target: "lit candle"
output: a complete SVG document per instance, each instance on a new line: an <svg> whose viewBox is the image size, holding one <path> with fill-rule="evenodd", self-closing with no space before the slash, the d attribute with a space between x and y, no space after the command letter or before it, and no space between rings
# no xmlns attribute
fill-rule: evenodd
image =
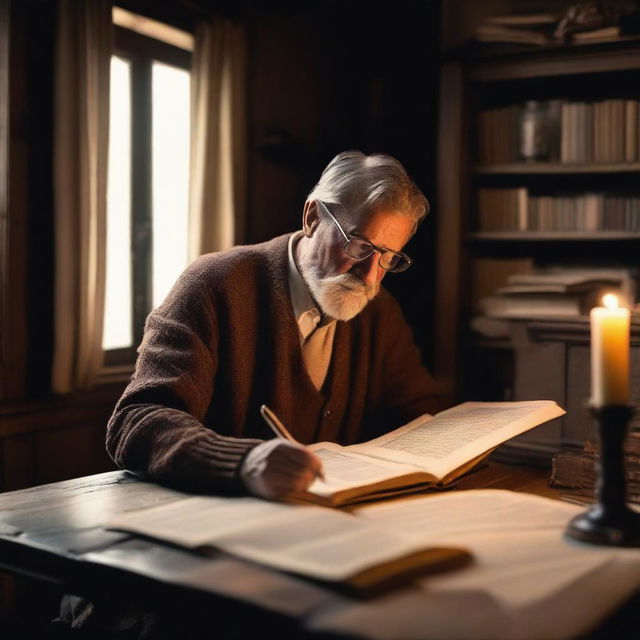
<svg viewBox="0 0 640 640"><path fill-rule="evenodd" d="M612 294L608 294L603 297L604 307L596 307L592 309L590 315L591 329L592 405L598 407L609 405L625 405L628 399L629 379L629 354L630 314L629 309L618 307L618 298Z"/></svg>

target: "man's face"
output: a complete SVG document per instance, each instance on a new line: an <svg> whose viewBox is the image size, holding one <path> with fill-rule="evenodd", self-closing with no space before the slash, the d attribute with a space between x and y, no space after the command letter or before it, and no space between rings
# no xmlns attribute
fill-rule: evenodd
<svg viewBox="0 0 640 640"><path fill-rule="evenodd" d="M310 250L301 261L300 268L314 296L324 312L337 319L348 320L357 315L378 292L381 281L387 272L379 266L380 253L376 252L361 261L351 258L344 251L345 239L335 223L314 201L306 205L311 208L310 218L316 221L310 240ZM375 212L356 217L351 220L343 219L339 221L347 236L359 236L378 246L400 252L412 234L413 220L408 216L382 209Z"/></svg>

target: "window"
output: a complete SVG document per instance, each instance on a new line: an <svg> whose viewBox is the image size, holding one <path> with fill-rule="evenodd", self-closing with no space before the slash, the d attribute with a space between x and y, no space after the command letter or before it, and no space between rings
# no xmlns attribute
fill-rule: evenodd
<svg viewBox="0 0 640 640"><path fill-rule="evenodd" d="M115 26L115 49L111 63L110 130L107 196L107 246L106 289L103 346L106 353L106 365L133 362L136 347L141 340L145 318L151 310L161 303L179 274L187 265L190 112L190 72L191 54L188 50L190 35L116 8L114 12L114 22L128 26ZM175 46L159 39L169 39L176 34L183 39ZM149 33L161 34L151 38Z"/></svg>

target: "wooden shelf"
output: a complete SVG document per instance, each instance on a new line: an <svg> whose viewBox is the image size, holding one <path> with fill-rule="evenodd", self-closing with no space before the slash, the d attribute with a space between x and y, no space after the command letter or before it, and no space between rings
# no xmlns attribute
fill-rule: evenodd
<svg viewBox="0 0 640 640"><path fill-rule="evenodd" d="M640 197L640 158L633 162L572 162L519 160L515 112L507 109L512 105L523 105L528 100L586 103L610 100L638 100L634 89L640 76L640 39L530 50L469 49L444 61L441 72L438 172L438 263L436 373L446 381L461 400L476 394L498 399L503 392L518 400L527 397L527 384L516 376L531 369L531 375L546 374L547 357L543 352L539 363L501 361L502 354L488 353L481 356L479 366L469 367L468 362L476 356L477 344L466 317L475 300L505 284L511 274L557 266L592 265L594 269L623 268L638 286L637 255L640 249L640 230L623 230L623 220L617 223L618 230L582 231L562 230L517 230L517 215L507 224L496 215L495 223L474 226L474 220L480 220L480 189L526 189L530 198L546 197L563 199L589 193L609 194L630 199ZM566 389L572 372L559 368L556 377L544 389ZM484 211L508 212L513 204L484 198ZM480 120L480 113L505 108L503 119ZM498 347L497 336L484 336L483 346ZM494 381L482 378L484 370L499 369ZM479 231L474 230L501 227L513 230ZM558 202L553 201L549 209L559 209Z"/></svg>
<svg viewBox="0 0 640 640"><path fill-rule="evenodd" d="M640 50L635 39L630 43L614 43L591 47L559 47L555 49L543 49L500 57L490 60L484 60L479 56L475 62L471 62L467 71L468 81L480 83L494 82L598 73L637 71L640 67Z"/></svg>
<svg viewBox="0 0 640 640"><path fill-rule="evenodd" d="M510 242L517 241L523 242L538 241L570 241L568 242L581 241L597 242L606 241L640 241L640 232L618 231L599 231L595 232L577 231L487 231L485 232L476 232L468 235L468 239L474 241L506 241Z"/></svg>
<svg viewBox="0 0 640 640"><path fill-rule="evenodd" d="M640 163L607 163L573 164L554 162L523 162L497 165L484 165L476 166L473 171L478 175L532 175L547 174L551 175L558 174L619 174L640 173Z"/></svg>

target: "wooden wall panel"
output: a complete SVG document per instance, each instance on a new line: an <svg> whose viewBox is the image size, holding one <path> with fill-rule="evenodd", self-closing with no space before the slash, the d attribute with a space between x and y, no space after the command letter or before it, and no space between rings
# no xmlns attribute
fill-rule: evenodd
<svg viewBox="0 0 640 640"><path fill-rule="evenodd" d="M49 430L35 434L35 450L36 484L43 484L58 481L64 479L89 475L95 472L92 463L93 459L92 446L91 428L75 427L74 428Z"/></svg>
<svg viewBox="0 0 640 640"><path fill-rule="evenodd" d="M54 397L44 401L25 403L19 405L0 407L0 491L14 490L39 484L107 471L115 468L105 449L106 426L114 406L122 391L125 383L121 382L86 392L63 397Z"/></svg>
<svg viewBox="0 0 640 640"><path fill-rule="evenodd" d="M34 438L32 434L27 434L7 438L2 440L2 489L6 491L16 490L37 484L36 477L34 446Z"/></svg>

